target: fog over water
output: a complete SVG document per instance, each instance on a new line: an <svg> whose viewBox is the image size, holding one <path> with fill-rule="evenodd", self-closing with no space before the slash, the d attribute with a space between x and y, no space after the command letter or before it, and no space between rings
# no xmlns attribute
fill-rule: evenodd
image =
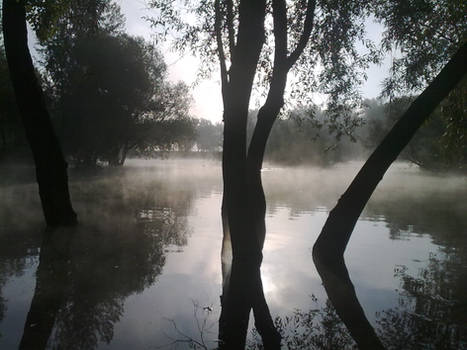
<svg viewBox="0 0 467 350"><path fill-rule="evenodd" d="M123 168L105 168L92 171L71 170L70 187L73 204L79 216L80 226L64 230L63 235L71 238L70 251L66 258L45 253L61 246L61 242L41 243L44 224L31 168L4 169L5 177L0 180L0 349L16 349L23 335L26 316L37 301L32 303L38 277L47 280L49 272L38 271L39 256L51 266L66 266L52 288L61 292L48 346L69 349L147 349L166 344L181 337L171 320L182 333L199 340L196 318L202 322L206 317L212 326L204 335L212 349L217 335L217 322L220 310L221 276L220 254L222 235L220 212L222 185L220 162L205 160L142 160L130 159ZM467 348L466 316L451 309L466 310L467 299L463 292L467 287L467 182L465 177L424 172L406 163L397 163L392 166L367 205L355 229L346 252L347 267L366 315L374 327L388 330L389 314L403 321L415 314L439 322L430 312L435 309L457 332L457 347ZM264 291L273 316L290 316L297 310L324 310L327 297L312 260L311 250L328 214L359 169L361 163L346 163L327 168L265 166L262 174L267 200L267 232L262 269ZM406 322L414 331L420 328L413 318ZM46 283L41 281L44 295L48 293ZM380 329L383 340L391 335Z"/></svg>

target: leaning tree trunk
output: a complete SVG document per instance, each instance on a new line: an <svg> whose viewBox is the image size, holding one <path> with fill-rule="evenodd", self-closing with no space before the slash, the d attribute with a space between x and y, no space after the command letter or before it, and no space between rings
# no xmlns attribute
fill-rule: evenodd
<svg viewBox="0 0 467 350"><path fill-rule="evenodd" d="M31 148L36 168L36 174L43 211L47 225L50 226L71 225L76 223L77 218L71 204L68 186L67 166L47 110L40 85L36 76L27 43L27 33L24 1L8 0L3 0L3 29L5 50L11 79L19 109L26 132L26 136Z"/></svg>
<svg viewBox="0 0 467 350"><path fill-rule="evenodd" d="M344 297L350 296L355 312L360 311L361 320L365 317L361 308L358 304L354 289L346 270L343 255L357 220L370 197L387 170L411 139L418 129L439 104L462 79L467 70L467 44L465 42L429 86L415 100L372 154L366 162L331 212L313 248L313 259L322 278L326 291L338 314L344 322L361 349L374 349L382 347L368 322L364 327L369 333L375 342L368 344L362 336L362 328L355 328L352 322L353 317L345 306L347 303ZM349 293L338 292L332 286L339 278Z"/></svg>

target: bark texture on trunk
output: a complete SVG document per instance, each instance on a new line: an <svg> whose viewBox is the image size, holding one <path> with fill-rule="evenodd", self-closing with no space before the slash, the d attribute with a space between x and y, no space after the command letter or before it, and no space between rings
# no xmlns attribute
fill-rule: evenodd
<svg viewBox="0 0 467 350"><path fill-rule="evenodd" d="M344 262L344 252L356 223L364 207L378 184L387 170L411 139L417 130L454 87L461 81L467 70L467 44L464 44L451 59L429 86L419 95L368 159L331 212L313 248L313 257L327 293L339 316L345 324L361 349L383 349L373 329L367 320L356 296Z"/></svg>
<svg viewBox="0 0 467 350"><path fill-rule="evenodd" d="M36 168L36 178L38 183L41 202L47 226L63 226L76 224L77 218L71 204L68 186L67 165L51 122L43 97L42 91L35 73L30 53L27 44L27 34L25 9L23 1L9 0L3 0L3 29L5 50L11 79L19 109L25 129L28 142L32 150Z"/></svg>

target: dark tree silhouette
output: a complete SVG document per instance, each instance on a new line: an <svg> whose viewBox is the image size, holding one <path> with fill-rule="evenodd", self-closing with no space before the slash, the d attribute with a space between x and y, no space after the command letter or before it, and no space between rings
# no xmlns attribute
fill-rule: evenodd
<svg viewBox="0 0 467 350"><path fill-rule="evenodd" d="M5 52L9 68L10 76L15 93L16 99L26 132L26 136L32 151L36 168L36 177L39 188L39 193L46 222L48 226L72 225L78 221L71 204L68 186L67 165L50 119L43 97L42 91L35 73L27 42L26 14L24 1L3 0L3 11L2 15Z"/></svg>
<svg viewBox="0 0 467 350"><path fill-rule="evenodd" d="M256 124L248 149L246 142L248 111L253 82L264 41L265 31L266 1L254 2L239 2L239 22L236 43L231 30L229 41L231 58L231 64L228 70L225 63L226 59L222 42L222 21L220 1L215 2L216 21L215 25L220 65L224 108L223 174L224 186L222 212L225 238L230 238L232 252L231 271L223 291L222 302L222 310L219 323L220 338L226 349L244 348L250 310L254 311L256 326L267 349L280 349L280 336L275 328L263 294L260 273L262 258L262 249L266 233L265 222L266 202L261 180L261 169L267 140L273 125L284 103L283 98L289 70L301 54L308 41L313 25L315 1L308 1L302 33L295 49L289 55L287 49L287 13L285 1L272 1L275 48L274 47L274 65L266 102L259 110ZM227 28L233 28L233 19L227 15ZM232 11L231 4L227 4L227 12Z"/></svg>
<svg viewBox="0 0 467 350"><path fill-rule="evenodd" d="M437 106L462 79L467 70L467 43L464 43L433 81L415 100L368 159L331 212L313 248L313 258L328 294L329 298L354 338L362 349L375 349L381 346L369 322L365 327L368 333L372 334L371 338L362 338L359 328L354 328L355 313L359 313L361 318L365 317L356 297L354 288L348 274L344 260L344 252L358 218L373 192L387 170L411 139L418 129L434 110ZM332 284L337 282L342 284L347 291L346 295L351 294L355 308L352 313L346 307L347 303L340 291L332 287ZM365 341L372 338L370 343Z"/></svg>
<svg viewBox="0 0 467 350"><path fill-rule="evenodd" d="M256 322L260 320L269 325L258 329L266 345L272 348L280 348L280 337L275 330L260 288L261 281L259 271L262 260L262 249L265 236L265 213L266 205L261 176L261 170L267 141L274 123L283 107L288 74L293 68L301 79L300 89L296 85L294 92L307 102L311 88L319 87L331 96L327 112L334 124L340 124L348 131L354 124L349 112L354 105L342 103L355 97L355 88L361 80L360 69L378 59L371 46L369 55L359 55L354 44L364 36L362 20L368 13L368 4L364 2L343 2L339 3L313 0L290 2L283 0L242 1L220 0L209 2L186 2L187 11L199 20L195 25L185 23L179 8L173 2L164 0L151 0L150 4L159 10L160 15L153 21L154 25L161 28L163 33L172 33L168 28L180 34L174 40L174 47L180 50L188 48L204 60L204 69L217 60L220 66L224 110L223 173L224 186L222 212L224 231L223 273L224 281L220 322L221 347L239 349L244 347L250 310L253 309ZM249 145L247 141L248 118L251 93L255 87L264 88L266 99L259 111ZM325 65L328 69L316 73L317 62Z"/></svg>

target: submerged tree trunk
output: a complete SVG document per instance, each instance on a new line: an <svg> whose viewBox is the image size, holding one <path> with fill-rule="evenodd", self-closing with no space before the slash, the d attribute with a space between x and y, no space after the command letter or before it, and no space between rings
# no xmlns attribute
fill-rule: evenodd
<svg viewBox="0 0 467 350"><path fill-rule="evenodd" d="M365 344L360 332L352 324L351 317L347 308L345 298L350 296L353 301L354 312L361 311L360 319L365 318L362 308L355 306L359 303L345 267L343 254L359 216L370 197L387 170L411 139L418 129L438 105L462 79L467 70L467 44L465 43L451 59L434 80L411 105L376 149L366 162L331 212L313 248L313 258L323 281L326 291L338 314L346 325L354 338L362 349L371 349L378 348L377 346ZM349 293L336 293L335 283L338 279ZM364 326L369 332L370 336L375 337L374 330L368 330L372 327L368 324Z"/></svg>
<svg viewBox="0 0 467 350"><path fill-rule="evenodd" d="M39 193L46 222L48 226L74 225L78 220L71 204L68 186L67 166L47 110L40 85L36 76L27 44L27 34L25 9L23 0L3 0L3 29L5 50L11 79L19 109L26 132L26 136L32 150L36 168L36 177L39 187Z"/></svg>
<svg viewBox="0 0 467 350"><path fill-rule="evenodd" d="M229 234L232 252L232 259L227 281L224 282L222 300L222 309L219 322L220 349L244 349L245 345L249 316L253 302L252 292L257 289L256 271L259 271L262 259L262 255L255 231L251 224L249 212L247 207L248 199L248 192L246 180L246 129L250 96L257 63L264 39L264 22L266 1L262 0L253 2L244 1L240 2L239 17L240 21L237 44L233 56L230 72L230 82L223 84L224 112L223 173L224 187L222 212L225 232Z"/></svg>
<svg viewBox="0 0 467 350"><path fill-rule="evenodd" d="M315 1L308 0L306 16L302 35L295 49L288 56L287 43L287 9L286 2L281 0L272 0L275 45L274 52L274 65L267 100L258 113L258 119L249 147L246 147L248 107L253 81L265 35L264 23L266 12L266 1L241 1L239 5L239 22L237 39L235 44L232 16L227 16L231 61L231 68L227 71L222 41L222 25L220 17L220 0L215 1L216 12L216 21L215 25L220 63L224 109L223 178L224 182L224 194L222 206L222 214L224 233L222 264L224 279L221 316L219 322L219 335L221 349L244 349L250 311L253 309L256 328L262 339L265 349L281 349L281 336L275 327L263 292L260 271L263 256L262 251L266 233L265 226L266 203L261 178L261 170L266 144L272 127L283 105L283 98L288 72L300 55L305 47L312 29ZM226 4L232 10L232 2Z"/></svg>

